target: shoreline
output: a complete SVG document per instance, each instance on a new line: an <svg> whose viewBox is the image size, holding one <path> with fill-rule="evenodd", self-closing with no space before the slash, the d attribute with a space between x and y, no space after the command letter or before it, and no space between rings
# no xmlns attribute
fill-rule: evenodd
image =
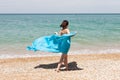
<svg viewBox="0 0 120 80"><path fill-rule="evenodd" d="M5 48L7 47L1 47L0 55L0 59L15 58L20 58L35 57L39 57L54 56L58 56L62 54L60 53L55 53L45 52L39 51L33 52L35 51L29 51L24 48L26 48L26 44L24 44L24 47L14 47L16 46L9 47ZM82 48L75 45L77 44L73 44L71 47L69 52L68 55L77 55L81 54L79 55L90 54L107 54L120 53L120 49L118 48L104 48L100 49L96 48L88 48L90 47L86 48Z"/></svg>
<svg viewBox="0 0 120 80"><path fill-rule="evenodd" d="M29 51L21 49L20 51L16 50L12 51L1 51L0 55L0 59L6 59L21 58L25 58L40 57L50 57L48 56L52 57L51 56L57 57L55 56L59 56L63 53L55 53L45 52L39 51L33 52L35 51ZM118 54L120 53L120 50L118 49L114 49L100 50L101 51L97 50L92 50L85 49L81 50L70 50L68 54L69 55L90 55L94 54L92 55L97 54L115 54L113 53Z"/></svg>
<svg viewBox="0 0 120 80"><path fill-rule="evenodd" d="M95 54L97 53L90 54L92 53L89 53L85 54L68 54L69 57L76 56L74 57L79 56L80 58L80 56L84 57L82 56L95 56L100 58L98 59L106 59L106 57L111 59L111 57L115 57L114 58L116 57L118 60L120 57L120 53L101 53ZM12 59L10 60L15 59L30 59L34 58L32 59L37 58L35 59L40 58L47 58L60 57L61 55L61 53L54 55L47 55L35 56L31 57L33 56L25 57L21 57L7 58L0 58L0 60L9 60ZM50 54L51 54L51 53L50 52ZM118 55L118 56L117 57L117 55ZM88 59L88 58L87 57L87 59Z"/></svg>
<svg viewBox="0 0 120 80"><path fill-rule="evenodd" d="M22 58L4 59L0 59L0 74L1 80L37 80L73 80L119 80L120 78L120 53L116 53L112 54L82 54L68 55L68 61L69 71L66 71L62 68L60 72L58 74L55 70L57 66L57 64L59 60L60 56L54 56L38 57Z"/></svg>

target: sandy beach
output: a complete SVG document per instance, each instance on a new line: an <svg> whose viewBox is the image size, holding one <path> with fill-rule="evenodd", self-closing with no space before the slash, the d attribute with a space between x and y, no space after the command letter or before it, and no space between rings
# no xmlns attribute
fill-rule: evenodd
<svg viewBox="0 0 120 80"><path fill-rule="evenodd" d="M4 59L0 59L0 80L120 80L120 54L118 53L114 54L85 54L69 55L69 71L65 71L64 68L64 66L62 66L61 70L59 73L55 71L56 66L57 68L57 63L59 59L60 56L54 56L40 57L26 58L22 58Z"/></svg>

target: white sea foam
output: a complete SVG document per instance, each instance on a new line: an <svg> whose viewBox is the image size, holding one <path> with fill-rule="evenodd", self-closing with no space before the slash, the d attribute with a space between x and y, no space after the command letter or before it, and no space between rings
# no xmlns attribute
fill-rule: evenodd
<svg viewBox="0 0 120 80"><path fill-rule="evenodd" d="M109 49L97 50L84 49L82 50L71 51L70 54L101 54L114 53L120 53L120 49Z"/></svg>
<svg viewBox="0 0 120 80"><path fill-rule="evenodd" d="M13 58L23 58L36 57L42 57L51 56L55 56L55 54L52 55L50 54L43 55L39 54L23 54L19 55L15 54L14 55L6 54L0 54L0 59L4 59ZM58 55L57 53L56 56Z"/></svg>
<svg viewBox="0 0 120 80"><path fill-rule="evenodd" d="M14 58L23 58L36 57L40 57L53 56L58 56L62 53L48 53L42 54L38 53L34 54L35 53L31 54L25 53L27 54L0 54L0 59ZM68 54L70 55L79 54L106 54L109 53L107 54L114 53L120 53L120 49L109 49L97 50L83 49L81 50L77 50L71 51L70 50Z"/></svg>

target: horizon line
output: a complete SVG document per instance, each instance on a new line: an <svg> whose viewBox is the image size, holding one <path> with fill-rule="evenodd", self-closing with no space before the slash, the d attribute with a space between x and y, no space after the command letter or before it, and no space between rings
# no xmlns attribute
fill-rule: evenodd
<svg viewBox="0 0 120 80"><path fill-rule="evenodd" d="M23 15L21 14L26 15L24 14L28 15L31 14L32 15L33 14L38 15L36 14L41 15L63 15L61 14L66 15L73 15L71 14L75 15L79 14L77 15L82 14L80 15L84 14L82 15L89 14L93 15L98 14L98 15L101 14L101 15L104 14L102 15L108 14L106 15L115 14L120 14L120 13L0 13L0 15L4 14L3 15L7 14L5 15L9 14L13 15L17 14L15 15L19 14L18 15L20 14Z"/></svg>

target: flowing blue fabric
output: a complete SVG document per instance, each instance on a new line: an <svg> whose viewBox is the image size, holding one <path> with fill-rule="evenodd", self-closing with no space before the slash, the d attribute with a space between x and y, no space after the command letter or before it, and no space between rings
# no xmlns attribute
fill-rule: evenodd
<svg viewBox="0 0 120 80"><path fill-rule="evenodd" d="M61 36L55 34L48 36L44 36L39 38L34 41L33 40L32 46L28 46L27 49L28 50L39 51L37 50L49 52L58 53L63 52L61 53L67 54L69 50L71 42L71 37L75 35L77 33L73 32L69 34L65 34Z"/></svg>

